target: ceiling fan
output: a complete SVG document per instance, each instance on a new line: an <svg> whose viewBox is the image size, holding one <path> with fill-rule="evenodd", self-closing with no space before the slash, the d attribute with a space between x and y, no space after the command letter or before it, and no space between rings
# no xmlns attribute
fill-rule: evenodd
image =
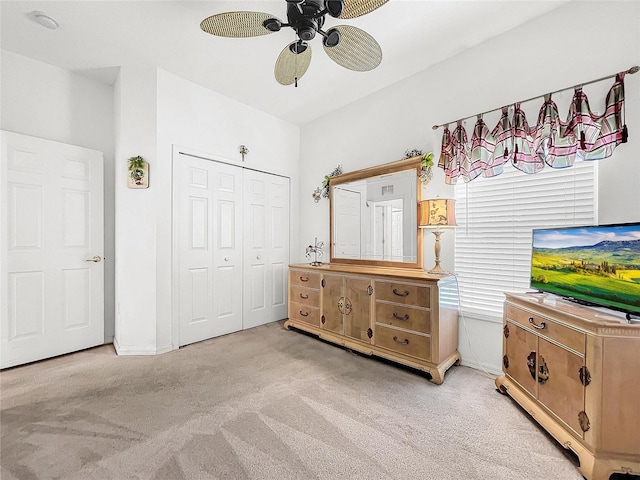
<svg viewBox="0 0 640 480"><path fill-rule="evenodd" d="M334 61L345 68L356 71L368 71L378 67L382 58L382 51L376 40L364 30L348 25L340 25L323 30L326 15L341 19L352 19L369 13L385 4L389 0L287 0L287 23L268 13L245 11L238 11L219 13L206 18L199 24L203 31L210 34L225 37L251 37L269 34L280 31L284 27L291 27L299 38L285 47L280 54L276 62L274 71L276 80L283 85L296 84L308 69L311 59L311 48L308 42L318 34L323 37L322 41L325 52Z"/></svg>

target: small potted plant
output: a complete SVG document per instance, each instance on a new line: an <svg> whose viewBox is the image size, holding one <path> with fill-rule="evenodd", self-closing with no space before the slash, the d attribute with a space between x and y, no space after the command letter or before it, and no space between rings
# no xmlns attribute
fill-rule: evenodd
<svg viewBox="0 0 640 480"><path fill-rule="evenodd" d="M148 166L147 162L140 156L136 156L128 158L129 186L132 188L146 188L148 185L148 177L147 179Z"/></svg>
<svg viewBox="0 0 640 480"><path fill-rule="evenodd" d="M428 184L431 180L433 176L432 167L434 166L433 155L430 151L422 156L421 167L420 180L424 185Z"/></svg>

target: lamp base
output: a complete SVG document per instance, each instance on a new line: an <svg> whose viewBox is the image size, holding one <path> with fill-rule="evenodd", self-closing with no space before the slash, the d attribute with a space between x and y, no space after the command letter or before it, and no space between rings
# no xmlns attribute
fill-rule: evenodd
<svg viewBox="0 0 640 480"><path fill-rule="evenodd" d="M439 263L438 262L433 268L427 271L427 273L437 275L451 275L451 273L447 271L440 267Z"/></svg>
<svg viewBox="0 0 640 480"><path fill-rule="evenodd" d="M440 267L440 252L441 246L440 241L440 237L443 232L438 228L432 232L435 237L435 243L434 247L435 251L435 265L432 269L428 271L429 274L440 275L450 275L450 273Z"/></svg>

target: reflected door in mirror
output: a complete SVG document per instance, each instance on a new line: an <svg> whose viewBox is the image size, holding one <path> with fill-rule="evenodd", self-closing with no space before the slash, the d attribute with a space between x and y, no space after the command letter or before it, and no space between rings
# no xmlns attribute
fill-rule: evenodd
<svg viewBox="0 0 640 480"><path fill-rule="evenodd" d="M333 192L334 201L341 207L335 210L335 254L341 258L347 258L358 259L361 255L361 238L360 234L361 216L361 192L340 188L335 188Z"/></svg>

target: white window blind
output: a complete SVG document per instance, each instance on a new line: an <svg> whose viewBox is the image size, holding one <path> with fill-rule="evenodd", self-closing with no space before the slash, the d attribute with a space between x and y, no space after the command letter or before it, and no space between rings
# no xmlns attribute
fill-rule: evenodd
<svg viewBox="0 0 640 480"><path fill-rule="evenodd" d="M565 226L593 225L597 223L597 162L579 162L573 167L559 170L547 168L537 174L527 175L511 167L505 169L504 173L492 178L478 178L469 183L457 184L455 188L457 227L455 231L455 271L458 277L460 293L460 307L464 315L489 320L502 321L503 292L524 292L529 288L531 245L531 229Z"/></svg>

